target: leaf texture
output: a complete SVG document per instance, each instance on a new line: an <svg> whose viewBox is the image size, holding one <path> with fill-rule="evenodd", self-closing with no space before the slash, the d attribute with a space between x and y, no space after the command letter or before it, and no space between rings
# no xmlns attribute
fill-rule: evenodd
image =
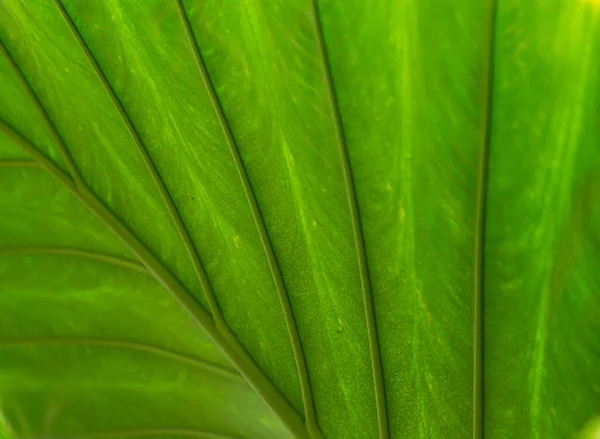
<svg viewBox="0 0 600 439"><path fill-rule="evenodd" d="M0 421L10 438L380 438L558 438L595 435L600 397L599 203L600 185L597 121L598 2L519 1L307 0L159 0L17 0L0 3Z"/></svg>

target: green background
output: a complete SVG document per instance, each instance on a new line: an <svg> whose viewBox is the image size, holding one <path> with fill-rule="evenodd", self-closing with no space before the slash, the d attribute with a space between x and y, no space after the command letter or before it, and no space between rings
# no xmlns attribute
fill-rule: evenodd
<svg viewBox="0 0 600 439"><path fill-rule="evenodd" d="M286 438L562 438L597 434L600 405L600 263L599 2L595 0L497 0L497 4L476 0L205 0L201 1L125 0L4 0L0 5L0 422L13 438Z"/></svg>

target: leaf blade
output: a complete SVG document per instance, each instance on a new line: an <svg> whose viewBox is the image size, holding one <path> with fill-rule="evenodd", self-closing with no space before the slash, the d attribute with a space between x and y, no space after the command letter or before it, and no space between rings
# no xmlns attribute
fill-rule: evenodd
<svg viewBox="0 0 600 439"><path fill-rule="evenodd" d="M598 9L596 3L584 1L566 4L535 2L524 8L507 1L499 3L495 96L496 100L492 145L488 226L487 299L486 319L487 323L486 347L488 403L486 407L487 433L491 437L567 437L576 435L595 417L600 391L595 379L598 362L597 323L590 315L598 307L597 297L591 292L597 289L596 256L593 249L598 230L595 196L598 164L596 118L599 111L592 97L597 91L598 77L594 63L598 56Z"/></svg>

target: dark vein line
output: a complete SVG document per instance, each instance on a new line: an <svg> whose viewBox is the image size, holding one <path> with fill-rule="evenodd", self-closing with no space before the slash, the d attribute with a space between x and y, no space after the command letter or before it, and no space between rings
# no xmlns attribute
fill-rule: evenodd
<svg viewBox="0 0 600 439"><path fill-rule="evenodd" d="M192 30L191 24L181 0L176 0L177 5L182 22L204 85L209 96L214 110L217 116L224 136L228 145L244 190L246 198L250 206L255 224L262 243L276 288L288 330L298 373L305 412L306 422L309 433L314 437L320 437L312 393L305 356L299 334L298 328L278 262L259 206L238 148L234 138L226 116L215 91L201 54L200 48Z"/></svg>
<svg viewBox="0 0 600 439"><path fill-rule="evenodd" d="M115 109L123 122L141 157L152 179L156 186L187 252L197 277L201 285L210 310L219 329L224 331L227 326L221 313L215 296L198 254L180 214L164 182L150 156L146 147L124 107L113 89L99 64L60 0L55 0L56 5L69 29L81 48L110 99Z"/></svg>
<svg viewBox="0 0 600 439"><path fill-rule="evenodd" d="M22 159L24 160L18 159L0 159L0 168L39 168L38 164L34 160Z"/></svg>
<svg viewBox="0 0 600 439"><path fill-rule="evenodd" d="M82 185L83 181L79 172L57 129L42 105L32 86L19 66L2 41L0 41L0 51L8 61L11 67L32 103L41 116L46 127L55 145L58 149L66 165L72 179L76 186Z"/></svg>
<svg viewBox="0 0 600 439"><path fill-rule="evenodd" d="M145 146L127 113L112 87L109 83L102 69L60 0L54 1L69 28L80 46L110 98L125 125L139 152L164 201L191 260L204 292L217 329L223 339L228 340L234 349L248 361L252 361L240 345L222 315L206 274L189 234L173 201ZM261 378L267 379L260 371ZM259 391L255 388L260 395L264 390ZM253 367L257 366L252 362Z"/></svg>
<svg viewBox="0 0 600 439"><path fill-rule="evenodd" d="M92 439L129 437L152 436L159 436L163 437L168 436L175 436L194 437L204 439L246 439L239 436L230 436L214 432L176 428L153 428L151 429L145 429L127 430L87 433L81 435L68 437L68 439Z"/></svg>
<svg viewBox="0 0 600 439"><path fill-rule="evenodd" d="M60 182L78 198L87 209L91 212L128 247L137 258L145 265L148 270L178 302L196 323L202 328L229 359L248 383L265 402L291 433L298 438L306 438L306 432L304 424L299 416L282 395L277 388L256 364L235 338L231 338L219 331L211 317L196 299L139 239L84 185L78 187L64 172L20 134L0 119L0 130L39 163L41 167Z"/></svg>
<svg viewBox="0 0 600 439"><path fill-rule="evenodd" d="M489 161L489 154L491 139L493 104L494 59L496 7L495 0L490 0L490 4L487 29L487 44L484 50L483 82L484 88L481 113L483 118L478 169L474 249L474 290L473 305L474 309L473 322L473 439L482 439L484 435L484 342L483 338L484 326L485 241Z"/></svg>
<svg viewBox="0 0 600 439"><path fill-rule="evenodd" d="M22 150L34 159L40 167L56 178L60 183L74 193L76 193L77 189L74 182L71 177L55 165L55 163L47 157L39 150L35 148L27 141L15 130L3 120L0 119L0 131L19 146Z"/></svg>
<svg viewBox="0 0 600 439"><path fill-rule="evenodd" d="M327 87L330 109L333 120L347 195L348 205L351 218L361 282L361 286L367 326L377 411L379 434L380 439L389 439L389 426L382 364L376 323L376 319L368 269L364 240L359 211L355 190L355 184L341 120L329 58L324 38L323 31L318 9L317 0L312 1L312 14L317 37L318 48L323 68L324 81Z"/></svg>
<svg viewBox="0 0 600 439"><path fill-rule="evenodd" d="M10 340L0 340L0 348L27 346L54 345L71 345L94 346L139 351L166 358L191 366L195 368L204 370L230 378L243 380L237 372L203 359L179 353L166 348L162 348L144 343L115 339L107 339L76 337L53 337L51 338L34 338Z"/></svg>
<svg viewBox="0 0 600 439"><path fill-rule="evenodd" d="M98 261L119 267L140 272L144 274L149 274L145 266L135 261L131 261L126 259L94 251L76 249L72 248L44 246L46 247L36 247L0 248L0 255L59 255L72 256L85 259Z"/></svg>

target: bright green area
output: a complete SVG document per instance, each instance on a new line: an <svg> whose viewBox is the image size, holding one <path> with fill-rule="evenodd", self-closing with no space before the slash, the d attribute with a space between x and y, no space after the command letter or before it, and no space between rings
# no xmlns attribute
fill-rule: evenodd
<svg viewBox="0 0 600 439"><path fill-rule="evenodd" d="M357 187L376 308L392 437L428 438L469 437L471 433L473 369L472 365L473 279L476 191L482 117L480 109L483 91L483 43L472 35L485 35L486 9L475 1L469 6L437 1L391 2L386 7L376 8L367 2L339 0L323 13L336 87ZM463 15L463 24L457 27L457 19Z"/></svg>
<svg viewBox="0 0 600 439"><path fill-rule="evenodd" d="M482 352L484 379L483 425L486 439L596 437L600 404L600 154L598 123L600 1L498 0L497 5L475 0L235 0L105 0L17 0L4 2L0 12L0 423L13 438L315 438L481 438L472 421L481 407L472 398ZM478 299L483 299L484 349L472 339Z"/></svg>
<svg viewBox="0 0 600 439"><path fill-rule="evenodd" d="M599 414L600 407L600 143L598 94L600 90L600 72L597 67L600 54L600 3L596 1L559 2L503 0L498 5L493 121L489 187L486 283L486 420L491 438L526 438L538 439L570 437Z"/></svg>

